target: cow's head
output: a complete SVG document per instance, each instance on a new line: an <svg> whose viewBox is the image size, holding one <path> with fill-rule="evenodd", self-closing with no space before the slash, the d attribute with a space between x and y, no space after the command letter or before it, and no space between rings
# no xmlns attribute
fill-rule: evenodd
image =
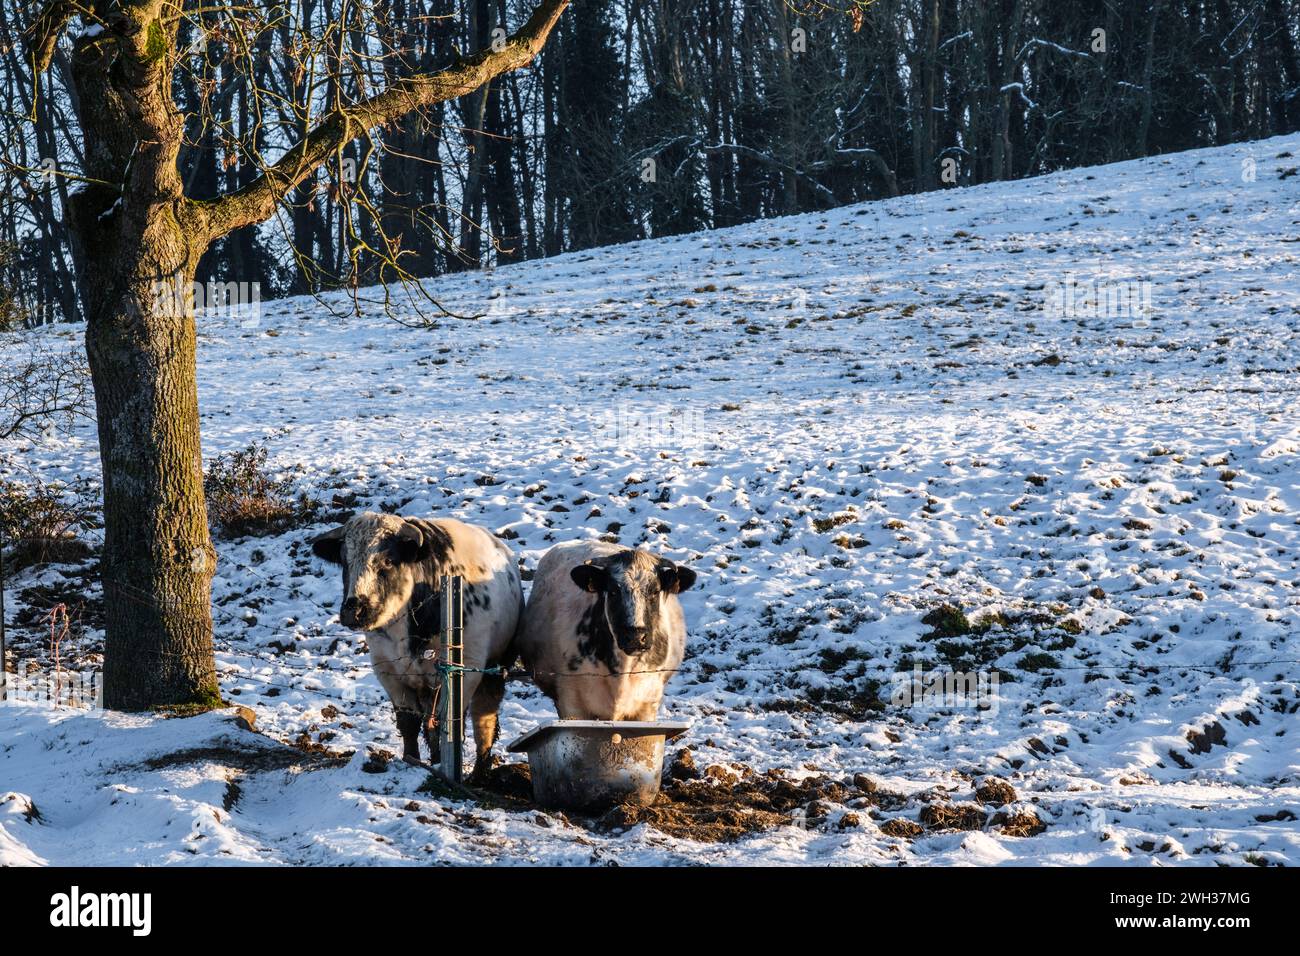
<svg viewBox="0 0 1300 956"><path fill-rule="evenodd" d="M610 556L591 560L572 569L570 573L573 582L585 591L600 595L600 609L618 646L625 654L634 655L647 651L658 630L664 603L695 584L696 574L690 569L644 551L630 549Z"/></svg>
<svg viewBox="0 0 1300 956"><path fill-rule="evenodd" d="M417 525L394 515L366 512L353 517L345 524L312 540L312 548L315 555L342 566L344 591L340 612L341 623L355 630L378 630L388 625L406 610L417 582L427 577L420 565L433 554L438 544Z"/></svg>

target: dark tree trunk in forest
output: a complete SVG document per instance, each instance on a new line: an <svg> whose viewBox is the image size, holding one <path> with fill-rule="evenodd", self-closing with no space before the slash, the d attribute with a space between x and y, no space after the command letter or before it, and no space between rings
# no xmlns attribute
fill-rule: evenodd
<svg viewBox="0 0 1300 956"><path fill-rule="evenodd" d="M1148 13L1144 63L1142 75L1142 102L1138 128L1134 145L1133 157L1140 157L1148 155L1150 130L1153 108L1154 93L1153 89L1155 50L1157 27L1164 0L1152 0Z"/></svg>

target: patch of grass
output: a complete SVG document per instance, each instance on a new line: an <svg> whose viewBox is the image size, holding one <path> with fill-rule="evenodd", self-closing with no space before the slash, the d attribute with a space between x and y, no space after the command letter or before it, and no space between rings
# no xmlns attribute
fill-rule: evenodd
<svg viewBox="0 0 1300 956"><path fill-rule="evenodd" d="M214 710L232 706L221 698L219 689L211 687L199 691L192 700L173 704L155 706L152 710L156 713L170 717L183 718L195 716Z"/></svg>
<svg viewBox="0 0 1300 956"><path fill-rule="evenodd" d="M908 839L912 839L921 835L924 831L922 826L914 821L900 817L885 821L880 827L881 832L890 837Z"/></svg>
<svg viewBox="0 0 1300 956"><path fill-rule="evenodd" d="M931 631L923 636L929 640L983 635L995 628L1006 630L1012 622L1002 611L985 615L973 623L969 617L960 607L950 604L943 604L927 613L922 619L922 623L930 627Z"/></svg>
<svg viewBox="0 0 1300 956"><path fill-rule="evenodd" d="M881 685L876 679L867 679L859 686L857 681L847 681L828 687L808 688L807 701L815 709L848 720L859 721L867 719L870 715L884 711L888 703L879 696Z"/></svg>
<svg viewBox="0 0 1300 956"><path fill-rule="evenodd" d="M850 647L841 649L824 649L819 652L820 660L819 668L827 673L834 673L850 662L869 660L871 655L866 649L858 647Z"/></svg>
<svg viewBox="0 0 1300 956"><path fill-rule="evenodd" d="M986 812L980 807L972 803L952 804L936 802L924 806L919 815L921 823L931 830L977 830L983 828L987 820Z"/></svg>
<svg viewBox="0 0 1300 956"><path fill-rule="evenodd" d="M929 639L958 637L972 634L974 630L967 616L959 607L949 604L943 604L923 616L922 623L930 627L931 631L925 637Z"/></svg>
<svg viewBox="0 0 1300 956"><path fill-rule="evenodd" d="M1022 670L1034 673L1046 670L1059 668L1060 663L1052 654L1037 652L1024 655L1015 665Z"/></svg>
<svg viewBox="0 0 1300 956"><path fill-rule="evenodd" d="M1002 806L1015 802L1017 795L1015 789L1005 781L997 778L989 778L982 782L975 790L975 797L981 803Z"/></svg>
<svg viewBox="0 0 1300 956"><path fill-rule="evenodd" d="M818 517L813 519L813 527L816 532L821 533L825 533L835 528L851 522L857 517L856 513L850 512L845 512L826 517Z"/></svg>
<svg viewBox="0 0 1300 956"><path fill-rule="evenodd" d="M995 814L991 821L992 826L996 827L1004 835L1021 838L1027 838L1043 833L1047 828L1047 824L1038 817L1035 813L1027 811L1018 812L1013 814L1002 811Z"/></svg>

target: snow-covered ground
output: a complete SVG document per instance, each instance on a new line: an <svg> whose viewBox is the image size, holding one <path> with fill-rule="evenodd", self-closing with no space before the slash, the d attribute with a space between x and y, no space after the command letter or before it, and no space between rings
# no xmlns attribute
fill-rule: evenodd
<svg viewBox="0 0 1300 956"><path fill-rule="evenodd" d="M607 833L537 810L511 811L429 797L418 768L363 769L372 750L400 749L385 699L367 664L363 640L337 623L338 578L303 545L324 523L269 538L222 541L215 595L223 694L254 711L262 737L236 727L228 713L169 720L22 703L0 709L0 863L849 863L1300 864L1300 486L1300 176L1300 135L1005 184L939 192L685 237L608 248L428 283L444 306L484 317L415 329L386 318L373 289L365 318L340 316L311 298L262 304L260 325L207 316L200 323L200 388L206 456L265 440L275 466L328 505L459 517L505 533L529 569L554 542L602 535L660 551L697 569L700 585L683 597L691 632L685 666L670 684L664 715L691 721L696 761L846 778L865 773L892 801L832 806L823 823L780 827L731 843L699 844L646 827ZM1036 836L1010 836L998 826L894 836L933 803L967 804L985 776L1003 778L1047 828ZM998 675L988 709L891 704L892 676L917 664ZM96 475L96 443L91 428L13 448L47 479ZM1070 277L1150 296L1150 314L1113 314L1051 301ZM502 713L506 739L554 713L531 685L512 683ZM61 569L45 567L9 583L11 619L25 587L57 581Z"/></svg>

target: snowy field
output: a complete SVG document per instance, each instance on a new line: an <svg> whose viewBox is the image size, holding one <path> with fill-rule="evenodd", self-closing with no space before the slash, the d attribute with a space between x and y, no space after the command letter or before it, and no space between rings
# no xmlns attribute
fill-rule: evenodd
<svg viewBox="0 0 1300 956"><path fill-rule="evenodd" d="M698 570L700 584L683 597L690 631L684 670L671 681L662 716L688 720L695 762L858 781L818 807L734 842L700 843L641 824L622 830L540 811L440 799L419 790L426 773L375 755L401 751L387 702L368 666L363 638L338 624L339 577L304 545L328 518L275 537L222 540L214 596L223 695L255 712L258 734L237 727L228 711L186 720L89 712L28 702L0 708L0 864L272 863L276 864L611 863L1300 865L1300 175L1300 135L1004 184L932 193L668 240L630 244L428 283L444 306L483 317L418 329L386 317L374 289L364 318L347 316L347 297L264 302L255 328L227 316L201 319L198 357L206 457L265 441L275 467L334 512L365 508L460 517L503 534L530 570L553 542L596 536L657 550ZM894 675L917 666L997 675L997 692L981 702L894 702ZM48 480L97 476L94 429L6 449ZM555 713L530 683L512 682L503 708L503 742ZM1070 276L1149 299L1149 313L1055 298ZM8 583L11 622L33 587L66 588L77 569L45 566ZM992 776L1014 788L1015 802L1001 809L973 793ZM1034 836L1008 833L1005 816L1041 821ZM78 637L93 661L94 627Z"/></svg>

